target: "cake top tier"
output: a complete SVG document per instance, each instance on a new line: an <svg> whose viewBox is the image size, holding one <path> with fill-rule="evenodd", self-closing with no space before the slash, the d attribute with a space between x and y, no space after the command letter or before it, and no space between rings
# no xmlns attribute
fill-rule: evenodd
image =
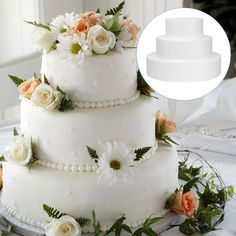
<svg viewBox="0 0 236 236"><path fill-rule="evenodd" d="M45 25L40 23L32 22L27 22L36 26L32 34L32 39L34 44L45 52L48 53L55 50L62 52L64 58L77 64L83 64L83 61L86 56L91 56L97 54L105 54L109 51L114 50L123 51L123 47L133 47L136 45L137 37L140 28L129 19L121 14L121 11L124 5L124 1L117 7L109 10L104 14L100 13L99 8L96 12L92 11L77 14L73 13L67 13L64 15L60 15L53 19L51 23Z"/></svg>
<svg viewBox="0 0 236 236"><path fill-rule="evenodd" d="M194 17L176 17L171 18L167 18L166 21L166 35L167 37L186 38L186 37L190 38L197 37L201 37L203 34L203 20L202 18Z"/></svg>

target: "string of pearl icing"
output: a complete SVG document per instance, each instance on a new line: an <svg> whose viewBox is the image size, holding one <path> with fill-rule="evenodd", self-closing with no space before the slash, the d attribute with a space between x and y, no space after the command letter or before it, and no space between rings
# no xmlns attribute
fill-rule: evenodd
<svg viewBox="0 0 236 236"><path fill-rule="evenodd" d="M35 219L28 217L17 212L14 208L9 206L3 198L0 199L2 200L0 200L5 210L16 219L22 222L27 224L38 228L44 230L45 226L47 224L46 220L45 222L35 220ZM131 223L126 224L132 228L134 228L138 227L143 224L148 217L146 217L136 222L129 224ZM91 225L86 225L82 228L82 232L85 233L93 233L94 231L93 226ZM167 213L169 211L164 209L157 214L153 214L152 217L161 217ZM101 225L101 231L105 232L106 231L112 226Z"/></svg>
<svg viewBox="0 0 236 236"><path fill-rule="evenodd" d="M52 162L44 160L37 160L35 163L44 167L60 170L67 172L96 172L98 166L97 164L85 165L73 165L60 163ZM156 151L158 147L158 146L157 142L148 152L144 154L142 158L138 161L137 160L137 164L140 164L151 157Z"/></svg>
<svg viewBox="0 0 236 236"><path fill-rule="evenodd" d="M139 96L140 95L140 91L137 90L134 95L128 98L120 99L111 100L107 101L95 102L77 102L76 105L80 108L101 108L110 107L114 106L127 104L132 102L136 100Z"/></svg>

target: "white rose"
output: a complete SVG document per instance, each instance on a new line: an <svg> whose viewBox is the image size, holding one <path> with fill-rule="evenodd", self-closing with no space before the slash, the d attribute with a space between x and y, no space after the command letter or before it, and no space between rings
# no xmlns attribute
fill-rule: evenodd
<svg viewBox="0 0 236 236"><path fill-rule="evenodd" d="M37 86L31 97L31 101L32 101L38 106L42 107L47 110L52 110L56 108L59 104L61 100L62 96L61 92L53 90L53 88L46 84L42 83L38 86Z"/></svg>
<svg viewBox="0 0 236 236"><path fill-rule="evenodd" d="M87 37L89 49L92 51L92 49L95 53L99 54L103 54L107 52L110 49L114 48L116 42L116 38L114 34L112 32L105 30L102 26L98 25L94 25L96 26L91 27L88 33L88 39Z"/></svg>
<svg viewBox="0 0 236 236"><path fill-rule="evenodd" d="M31 144L25 140L25 138L21 136L17 135L18 136L14 136L12 141L10 145L7 148L4 155L5 158L8 162L19 165L26 165L30 160L32 156L32 151Z"/></svg>
<svg viewBox="0 0 236 236"><path fill-rule="evenodd" d="M80 236L81 234L81 228L80 226L73 217L65 215L58 219L51 219L53 220L49 223L45 225L45 230L46 236Z"/></svg>
<svg viewBox="0 0 236 236"><path fill-rule="evenodd" d="M35 28L32 33L32 36L31 36L33 44L37 47L46 51L48 51L52 46L54 42L55 41L51 32L51 31L48 30L41 27L35 27Z"/></svg>

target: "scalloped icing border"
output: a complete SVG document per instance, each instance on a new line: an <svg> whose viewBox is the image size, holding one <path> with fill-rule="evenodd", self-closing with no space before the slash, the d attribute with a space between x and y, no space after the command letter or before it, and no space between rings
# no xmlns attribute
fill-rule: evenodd
<svg viewBox="0 0 236 236"><path fill-rule="evenodd" d="M85 165L73 165L60 163L47 161L43 160L38 160L34 163L45 167L50 168L58 170L62 170L66 172L79 172L83 173L84 172L96 172L98 165L97 164ZM151 157L154 154L158 148L158 143L156 142L155 146L154 146L146 153L143 156L138 162L137 160L137 164L140 164Z"/></svg>
<svg viewBox="0 0 236 236"><path fill-rule="evenodd" d="M101 108L110 107L114 106L127 104L132 102L136 100L139 96L141 91L137 90L134 95L133 95L130 97L122 99L117 99L104 101L98 102L75 102L79 109L80 108Z"/></svg>
<svg viewBox="0 0 236 236"><path fill-rule="evenodd" d="M11 215L18 220L29 225L39 228L44 230L45 226L47 223L47 221L41 222L43 221L38 221L28 217L20 214L13 208L8 205L7 204L1 195L0 203L1 202L5 210ZM149 218L150 216L144 218L143 219L133 223L127 223L131 228L135 228L143 224L145 220ZM90 224L89 226L85 226L82 228L82 232L85 233L93 233L94 231L92 226ZM169 210L165 209L163 209L157 214L152 214L152 217L161 217L165 215ZM104 232L108 230L111 226L107 226L103 225L101 227L101 231Z"/></svg>

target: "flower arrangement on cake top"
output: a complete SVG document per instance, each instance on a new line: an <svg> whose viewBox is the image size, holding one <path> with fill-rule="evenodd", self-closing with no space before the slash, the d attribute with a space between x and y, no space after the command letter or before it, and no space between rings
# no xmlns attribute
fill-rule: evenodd
<svg viewBox="0 0 236 236"><path fill-rule="evenodd" d="M113 49L122 52L124 47L134 47L136 43L138 32L141 29L125 16L121 14L121 12L124 6L124 0L118 7L108 10L105 14L101 14L99 8L96 12L90 11L78 14L72 13L67 13L64 15L60 15L54 18L52 22L46 25L35 22L26 22L34 25L36 27L32 34L32 40L35 45L46 52L49 52L53 50L59 50L67 59L69 58L76 61L77 64L82 64L85 56L96 54L104 54Z"/></svg>

